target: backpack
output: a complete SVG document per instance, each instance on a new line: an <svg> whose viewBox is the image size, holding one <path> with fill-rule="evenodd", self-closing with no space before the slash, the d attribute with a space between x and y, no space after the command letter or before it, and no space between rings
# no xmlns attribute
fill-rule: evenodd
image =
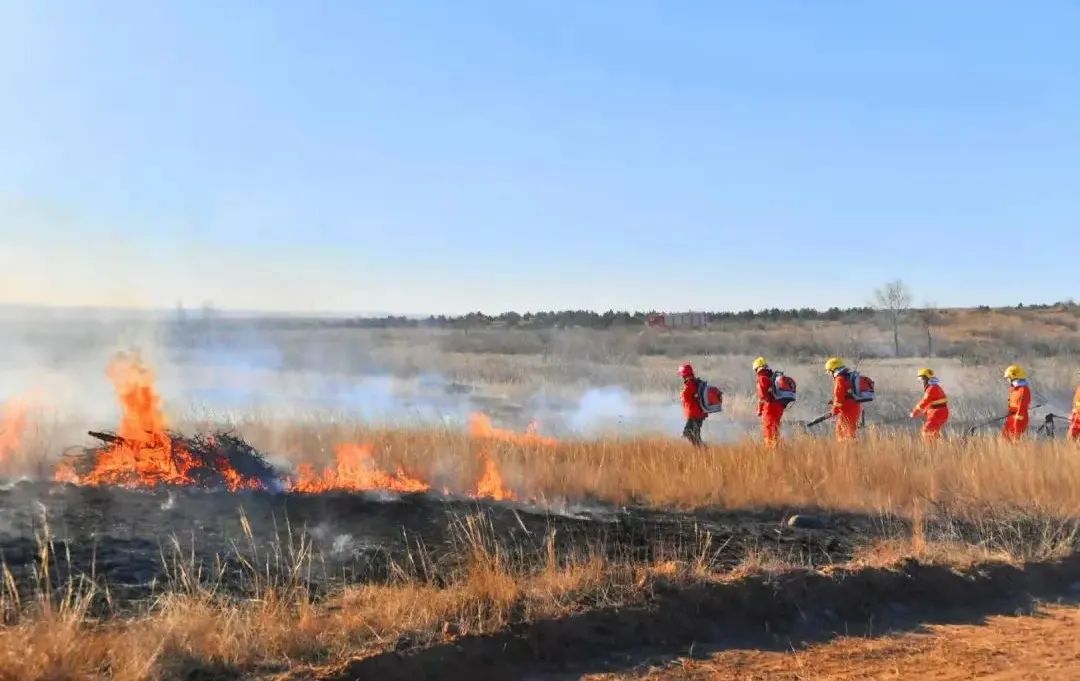
<svg viewBox="0 0 1080 681"><path fill-rule="evenodd" d="M860 403L871 402L874 398L874 381L868 377L853 371L849 373L849 379L851 387L850 394L853 400Z"/></svg>
<svg viewBox="0 0 1080 681"><path fill-rule="evenodd" d="M715 386L711 386L704 380L698 379L697 394L698 401L703 411L709 414L722 412L723 403L723 394L721 390Z"/></svg>
<svg viewBox="0 0 1080 681"><path fill-rule="evenodd" d="M797 388L795 380L789 376L778 370L774 370L772 378L773 390L773 396L777 402L787 405L795 401Z"/></svg>

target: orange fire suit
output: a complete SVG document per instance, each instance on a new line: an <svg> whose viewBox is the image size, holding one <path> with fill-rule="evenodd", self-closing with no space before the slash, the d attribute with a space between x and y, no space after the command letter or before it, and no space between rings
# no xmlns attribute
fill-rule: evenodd
<svg viewBox="0 0 1080 681"><path fill-rule="evenodd" d="M690 443L698 448L704 445L701 436L701 428L708 415L702 407L698 398L699 383L696 378L690 377L685 379L681 397L685 416L687 420L684 429L683 434Z"/></svg>
<svg viewBox="0 0 1080 681"><path fill-rule="evenodd" d="M1070 427L1068 435L1070 439L1080 441L1080 386L1078 386L1074 395L1073 410L1072 410Z"/></svg>
<svg viewBox="0 0 1080 681"><path fill-rule="evenodd" d="M1029 423L1029 412L1031 400L1031 391L1026 381L1014 381L1010 387L1008 406L1008 415L1003 426L1002 435L1009 440L1016 440L1020 438L1026 433Z"/></svg>
<svg viewBox="0 0 1080 681"><path fill-rule="evenodd" d="M935 378L928 382L922 398L911 413L913 417L925 413L925 420L921 430L923 439L929 441L938 439L941 430L949 418L948 400L945 391Z"/></svg>
<svg viewBox="0 0 1080 681"><path fill-rule="evenodd" d="M786 405L776 399L774 392L773 373L770 369L764 367L757 372L758 415L762 420L762 433L765 444L770 447L774 447L779 440L781 419L785 409Z"/></svg>
<svg viewBox="0 0 1080 681"><path fill-rule="evenodd" d="M845 369L834 376L834 386L832 404L832 414L836 417L835 432L837 441L854 440L856 437L858 421L861 414L862 407L860 403L855 401L852 396L852 387L850 373Z"/></svg>

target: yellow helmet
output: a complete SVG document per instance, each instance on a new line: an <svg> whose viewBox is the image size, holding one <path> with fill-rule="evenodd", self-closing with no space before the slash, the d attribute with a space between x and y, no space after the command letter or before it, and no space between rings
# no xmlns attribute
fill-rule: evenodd
<svg viewBox="0 0 1080 681"><path fill-rule="evenodd" d="M842 358L838 357L832 357L827 360L825 364L825 368L826 372L834 372L839 369L844 367L844 362Z"/></svg>
<svg viewBox="0 0 1080 681"><path fill-rule="evenodd" d="M1019 365L1014 364L1007 367L1004 372L1004 378L1010 380L1026 379L1027 377L1025 370Z"/></svg>
<svg viewBox="0 0 1080 681"><path fill-rule="evenodd" d="M754 371L758 371L763 367L767 366L767 362L766 358L759 356L753 362L752 367Z"/></svg>
<svg viewBox="0 0 1080 681"><path fill-rule="evenodd" d="M919 369L917 373L917 377L922 378L932 378L936 375L932 369L923 367Z"/></svg>

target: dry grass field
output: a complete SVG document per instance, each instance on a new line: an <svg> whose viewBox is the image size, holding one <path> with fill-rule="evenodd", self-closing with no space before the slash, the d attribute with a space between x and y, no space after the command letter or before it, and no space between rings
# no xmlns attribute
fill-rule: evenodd
<svg viewBox="0 0 1080 681"><path fill-rule="evenodd" d="M1068 595L1080 578L1080 451L1060 436L1004 444L989 426L969 437L965 427L997 415L1005 399L999 361L960 356L934 360L851 356L879 385L858 444L836 444L826 429L808 433L798 424L820 414L829 387L819 361L796 348L770 358L800 380L800 400L786 417L784 442L773 451L758 443L748 347L722 329L667 338L680 346L649 352L656 338L623 332L555 331L535 351L508 353L484 333L331 330L315 361L290 339L272 341L286 359L270 370L223 358L165 362L133 393L144 414L133 421L120 384L124 422L163 438L165 428L191 434L230 430L266 454L280 475L280 490L177 492L156 488L151 476L114 493L89 477L62 474L61 456L86 445L86 428L116 425L116 408L106 399L69 399L74 383L57 377L69 368L97 362L96 350L62 369L43 370L41 388L6 402L0 432L3 586L0 590L0 679L419 678L575 678L592 673L607 678L873 678L917 668L908 646L930 659L967 654L978 671L977 636L969 627L990 617L987 640L1020 640L1048 623L1019 625L995 617ZM694 450L679 438L673 366L687 358L727 392L726 412L706 423L707 450ZM937 368L953 400L955 425L942 443L923 444L906 414L919 396L913 370L928 362ZM1074 380L1071 360L1065 355L1027 358L1041 412L1067 413ZM325 408L299 404L298 388L310 389L340 359L338 382L363 382L367 363L381 367L381 392ZM282 395L289 408L208 403L204 383L222 375L260 395ZM604 427L591 430L590 389L613 391ZM970 341L977 330L959 312L947 328ZM396 410L397 421L365 417L372 400ZM344 570L340 547L369 562L365 572ZM528 345L517 330L497 342ZM1056 622L1072 622L1070 610L1050 610ZM141 574L137 590L114 575ZM791 527L784 522L795 514L811 524ZM195 549L214 539L213 556ZM130 514L147 514L136 532ZM928 638L918 627L944 625ZM1064 659L1046 678L1069 669ZM841 333L827 324L819 336Z"/></svg>
<svg viewBox="0 0 1080 681"><path fill-rule="evenodd" d="M459 640L472 641L545 622L570 622L590 612L652 609L672 594L725 585L751 599L760 582L807 570L767 547L745 553L737 565L719 565L715 543L675 547L647 558L613 557L600 546L585 544L569 552L556 552L551 540L532 552L503 543L481 513L452 518L454 567L424 572L422 555L378 582L342 585L316 595L302 579L317 558L301 537L271 565L243 562L251 589L243 598L223 589L212 567L173 554L170 576L153 597L133 611L109 614L108 583L66 570L63 544L50 541L47 526L40 527L37 582L29 597L8 571L1 605L7 624L0 632L0 675L13 679L136 679L291 675L351 678L348 665L392 651L431 650ZM1078 538L1080 464L1074 444L1030 442L1013 447L985 437L930 446L903 436L870 435L859 446L839 446L824 439L800 438L773 452L750 442L694 451L678 441L653 439L559 443L501 431L483 436L447 432L377 431L366 434L379 468L464 490L483 475L481 459L491 457L505 485L504 503L563 506L570 502L708 510L777 508L830 515L843 510L880 518L880 531L867 534L857 555L832 567L858 575L882 568L901 575L907 560L979 573L988 565L1047 565L1073 554ZM287 437L335 440L327 434L300 428ZM752 614L741 625L754 634L762 633ZM592 653L603 658L607 644L601 636ZM842 580L858 593L857 576ZM666 630L662 618L647 625Z"/></svg>

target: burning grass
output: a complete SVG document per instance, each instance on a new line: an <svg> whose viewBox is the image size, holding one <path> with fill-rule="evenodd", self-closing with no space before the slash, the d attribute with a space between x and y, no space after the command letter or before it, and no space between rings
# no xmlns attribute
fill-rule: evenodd
<svg viewBox="0 0 1080 681"><path fill-rule="evenodd" d="M25 404L17 400L12 400L0 406L0 462L6 461L19 447L22 437L27 425L27 409Z"/></svg>
<svg viewBox="0 0 1080 681"><path fill-rule="evenodd" d="M161 399L154 386L154 375L135 352L119 354L109 365L107 374L113 383L122 410L118 433L89 433L103 443L80 456L60 462L53 474L57 481L85 485L105 485L127 487L154 487L160 485L189 486L226 489L232 491L269 488L275 480L275 473L258 452L241 439L223 432L207 437L199 435L184 438L168 430Z"/></svg>
<svg viewBox="0 0 1080 681"><path fill-rule="evenodd" d="M310 462L299 462L292 477L282 478L250 444L232 433L220 431L212 435L184 437L168 429L161 399L154 385L154 377L137 352L118 354L106 371L113 384L122 413L118 433L89 432L103 444L58 463L52 476L56 481L80 485L125 487L129 488L171 486L229 490L288 490L301 493L320 493L333 491L418 493L430 491L432 485L406 473L399 463L392 472L385 472L375 461L370 443L341 442L335 446L335 461L318 472ZM555 440L538 436L534 423L522 434L494 427L487 415L475 414L470 423L470 438L480 446L476 457L483 469L470 489L472 497L513 501L517 496L504 485L500 472L488 451L488 444L493 442L554 447ZM0 433L0 462L17 444L25 424L25 412L16 410L4 415L4 428Z"/></svg>
<svg viewBox="0 0 1080 681"><path fill-rule="evenodd" d="M378 468L373 457L372 446L347 443L336 446L335 463L317 474L312 464L302 463L297 466L295 479L290 486L291 490L303 493L319 493L331 491L369 491L380 490L410 493L430 491L430 485L422 481L407 475L399 466L395 473L388 473Z"/></svg>

